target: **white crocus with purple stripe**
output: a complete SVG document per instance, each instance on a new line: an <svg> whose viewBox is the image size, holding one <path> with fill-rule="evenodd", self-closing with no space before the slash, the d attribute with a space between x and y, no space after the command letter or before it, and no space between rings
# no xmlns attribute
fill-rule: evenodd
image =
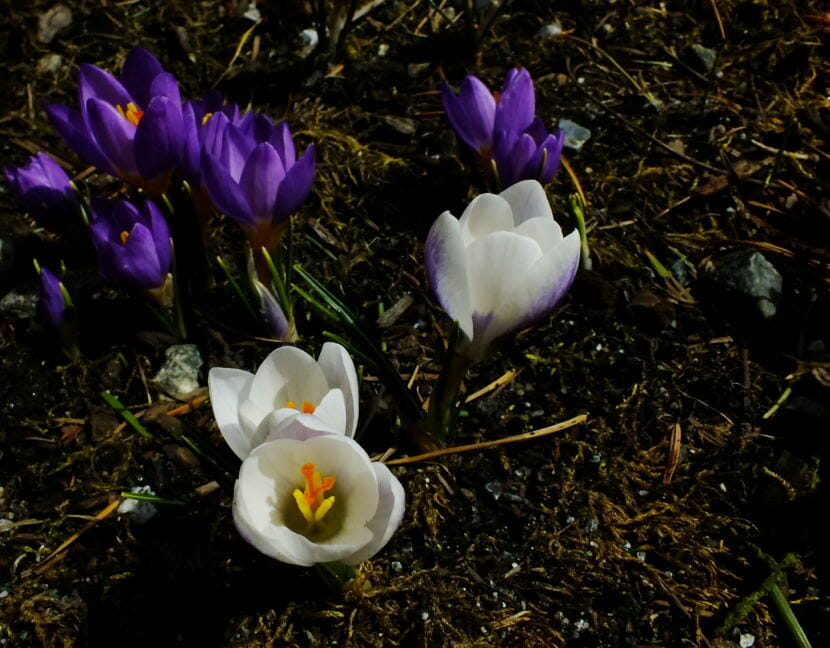
<svg viewBox="0 0 830 648"><path fill-rule="evenodd" d="M218 426L225 440L236 455L243 460L260 444L268 438L269 432L276 425L300 413L308 427L328 426L353 438L358 418L358 388L356 371L349 355L341 345L329 342L324 344L317 361L304 351L292 346L281 347L270 353L255 374L242 370L230 368L214 368L209 372L208 383L213 412Z"/></svg>
<svg viewBox="0 0 830 648"><path fill-rule="evenodd" d="M481 194L472 201L458 220L448 210L438 218L430 230L425 247L425 261L431 286L439 302L451 318L457 321L463 336L457 351L473 363L481 360L495 341L537 322L552 311L570 287L577 271L580 255L580 241L576 231L564 237L552 214L550 204L542 187L535 179L516 183L500 194Z"/></svg>

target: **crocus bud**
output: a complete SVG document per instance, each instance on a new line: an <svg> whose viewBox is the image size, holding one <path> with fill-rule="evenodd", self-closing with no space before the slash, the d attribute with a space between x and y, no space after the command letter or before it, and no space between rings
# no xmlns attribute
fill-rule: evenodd
<svg viewBox="0 0 830 648"><path fill-rule="evenodd" d="M142 48L136 46L125 59L120 80L101 68L87 64L81 66L78 77L80 110L57 104L47 106L46 111L53 126L65 141L81 158L105 172L123 179L157 195L167 191L172 173L180 163L183 152L185 135L181 100L177 83L173 76L165 71L154 56Z"/></svg>
<svg viewBox="0 0 830 648"><path fill-rule="evenodd" d="M577 270L580 256L580 241L576 230L564 238L554 218L544 189L536 180L527 180L514 185L498 195L482 194L473 200L458 220L448 210L438 218L430 230L425 247L425 262L431 287L441 305L452 319L457 321L463 336L456 351L473 362L481 361L494 342L533 324L549 314L571 286Z"/></svg>
<svg viewBox="0 0 830 648"><path fill-rule="evenodd" d="M284 311L271 290L269 289L257 279L251 279L260 301L260 313L262 317L269 335L278 340L284 340L288 334L289 328L289 323Z"/></svg>
<svg viewBox="0 0 830 648"><path fill-rule="evenodd" d="M39 294L38 309L43 319L49 322L55 329L61 329L67 319L68 312L72 305L68 293L59 278L47 268L36 266L39 271Z"/></svg>
<svg viewBox="0 0 830 648"><path fill-rule="evenodd" d="M442 89L442 101L449 121L460 139L475 152L485 173L500 186L506 187L524 179L535 179L543 183L549 182L558 168L564 139L561 129L556 129L551 135L547 132L542 121L535 114L535 94L532 79L525 69L513 69L508 72L501 92L495 96L477 77L470 75L463 79L458 96L445 84Z"/></svg>
<svg viewBox="0 0 830 648"><path fill-rule="evenodd" d="M128 201L109 201L98 199L93 202L90 230L99 261L99 270L104 278L131 288L146 291L163 303L167 301L167 288L169 284L172 261L172 245L167 224L159 208L149 199L137 206Z"/></svg>
<svg viewBox="0 0 830 648"><path fill-rule="evenodd" d="M208 384L214 415L221 433L233 452L243 459L268 436L269 428L298 413L307 415L314 414L317 419L351 437L356 430L358 414L358 393L357 376L351 358L341 345L328 341L323 346L317 360L296 347L286 346L274 350L265 360L255 374L233 368L212 368L208 376Z"/></svg>
<svg viewBox="0 0 830 648"><path fill-rule="evenodd" d="M42 226L53 231L60 231L66 228L66 220L75 218L79 209L79 199L77 193L68 176L58 164L46 153L41 152L30 158L24 167L5 166L4 172L13 192L33 218Z"/></svg>
<svg viewBox="0 0 830 648"><path fill-rule="evenodd" d="M270 427L268 440L254 449L243 462L234 491L233 518L240 535L262 553L286 563L304 566L333 562L355 565L373 556L387 543L400 524L405 507L405 495L401 484L384 464L371 461L361 446L339 428L328 426L311 416L299 414ZM301 417L314 425L303 424Z"/></svg>

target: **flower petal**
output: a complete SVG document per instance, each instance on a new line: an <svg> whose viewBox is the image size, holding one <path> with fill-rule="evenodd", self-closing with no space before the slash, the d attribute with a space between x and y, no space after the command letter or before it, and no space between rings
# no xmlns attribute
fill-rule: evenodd
<svg viewBox="0 0 830 648"><path fill-rule="evenodd" d="M45 110L52 126L71 149L86 162L111 175L117 175L110 162L98 147L86 126L83 118L79 112L67 106L59 104L46 105Z"/></svg>
<svg viewBox="0 0 830 648"><path fill-rule="evenodd" d="M279 222L287 218L298 209L307 198L310 193L315 169L315 158L313 145L309 145L304 153L296 163L288 169L278 188L276 198L274 210L274 222Z"/></svg>
<svg viewBox="0 0 830 648"><path fill-rule="evenodd" d="M359 389L357 375L353 362L347 351L342 345L332 342L325 342L322 348L317 361L330 387L336 387L342 391L345 403L346 420L345 433L353 438L356 430L359 410Z"/></svg>
<svg viewBox="0 0 830 648"><path fill-rule="evenodd" d="M481 238L494 231L511 231L513 227L513 216L510 206L504 199L497 195L486 193L478 196L472 200L459 219L459 223L464 241L465 246L469 246L474 240Z"/></svg>
<svg viewBox="0 0 830 648"><path fill-rule="evenodd" d="M372 540L355 553L344 558L339 561L349 565L355 565L371 557L387 544L391 537L399 527L403 517L405 506L405 492L397 478L389 471L388 467L379 462L373 462L372 467L377 477L379 493L379 503L374 517L366 525L373 534Z"/></svg>
<svg viewBox="0 0 830 648"><path fill-rule="evenodd" d="M162 65L149 51L141 47L134 47L125 59L121 73L122 82L139 106L146 106L149 102L153 95L150 90L152 81L160 74L164 72Z"/></svg>
<svg viewBox="0 0 830 648"><path fill-rule="evenodd" d="M430 286L439 302L452 320L458 321L461 331L470 339L473 334L472 308L470 298L470 284L463 237L459 221L449 212L444 212L436 221L430 230L425 245L425 264Z"/></svg>
<svg viewBox="0 0 830 648"><path fill-rule="evenodd" d="M515 233L530 237L537 242L542 250L544 255L563 239L560 226L552 218L538 217L526 220L514 229Z"/></svg>
<svg viewBox="0 0 830 648"><path fill-rule="evenodd" d="M227 167L215 157L203 150L201 167L203 179L203 184L216 208L239 223L243 227L252 228L256 225L244 194L237 183L233 179Z"/></svg>
<svg viewBox="0 0 830 648"><path fill-rule="evenodd" d="M90 130L98 146L119 174L124 173L133 173L137 172L133 148L136 126L123 117L112 105L101 100L93 98L87 102L87 108Z"/></svg>
<svg viewBox="0 0 830 648"><path fill-rule="evenodd" d="M333 427L321 419L316 414L303 414L292 408L280 408L269 413L260 424L260 428L264 428L264 441L270 441L283 438L294 439L303 441L309 438L326 434L343 434L342 430Z"/></svg>
<svg viewBox="0 0 830 648"><path fill-rule="evenodd" d="M535 94L532 79L526 69L513 69L508 72L495 113L494 128L498 130L503 130L517 134L522 133L530 126L534 119L535 113Z"/></svg>
<svg viewBox="0 0 830 648"><path fill-rule="evenodd" d="M244 460L251 451L251 442L247 433L240 424L239 411L241 403L247 400L254 375L249 372L237 369L216 367L210 370L208 376L208 385L211 404L215 420L223 437L231 449L239 458Z"/></svg>
<svg viewBox="0 0 830 648"><path fill-rule="evenodd" d="M185 132L181 109L166 97L157 96L152 99L135 131L134 150L137 168L142 177L146 179L153 179L171 171L181 161Z"/></svg>
<svg viewBox="0 0 830 648"><path fill-rule="evenodd" d="M239 185L246 198L255 222L260 223L268 223L272 221L278 187L285 175L285 170L276 151L270 143L263 143L257 145L247 160L241 176Z"/></svg>
<svg viewBox="0 0 830 648"><path fill-rule="evenodd" d="M499 194L511 206L515 226L519 225L526 220L539 217L547 218L552 220L553 216L549 201L542 185L537 180L524 180L509 187Z"/></svg>
<svg viewBox="0 0 830 648"><path fill-rule="evenodd" d="M313 414L340 434L345 434L350 437L354 434L347 426L347 415L343 392L338 388L332 388L317 405Z"/></svg>
<svg viewBox="0 0 830 648"><path fill-rule="evenodd" d="M160 265L153 235L150 229L141 223L136 223L130 232L126 242L118 252L117 257L121 281L141 289L154 289L160 287L163 283L168 271L163 271Z"/></svg>
<svg viewBox="0 0 830 648"><path fill-rule="evenodd" d="M283 161L285 167L289 168L296 162L296 156L295 149L291 132L287 122L283 121L276 125L270 139L270 141Z"/></svg>
<svg viewBox="0 0 830 648"><path fill-rule="evenodd" d="M94 98L114 106L126 107L133 99L121 83L110 73L94 65L88 64L82 64L79 69L78 80L80 107L81 106L82 113L90 98Z"/></svg>
<svg viewBox="0 0 830 648"><path fill-rule="evenodd" d="M469 75L462 81L458 97L445 83L442 89L442 99L445 111L452 126L458 135L469 147L483 155L488 153L492 143L492 135L496 109L496 102L491 92L484 83L474 76Z"/></svg>
<svg viewBox="0 0 830 648"><path fill-rule="evenodd" d="M307 401L317 405L330 390L324 375L314 358L297 347L285 346L272 351L257 370L250 394L250 400L268 411L286 406L286 402L293 401L298 404Z"/></svg>

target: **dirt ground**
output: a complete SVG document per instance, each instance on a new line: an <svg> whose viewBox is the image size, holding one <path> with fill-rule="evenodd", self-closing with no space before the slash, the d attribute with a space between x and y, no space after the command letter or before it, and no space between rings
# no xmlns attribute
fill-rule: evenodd
<svg viewBox="0 0 830 648"><path fill-rule="evenodd" d="M295 258L354 309L406 378L418 370L412 389L427 397L449 323L429 293L422 263L422 243L433 220L447 208L457 214L483 187L442 114L439 88L472 72L497 88L509 67L524 66L536 80L537 112L549 125L566 118L592 131L580 151L564 150L573 173L562 169L547 190L566 232L574 227L567 200L579 184L586 197L593 271L582 273L558 313L477 367L466 384L470 394L513 370L506 384L465 406L456 443L474 443L526 432L586 413L587 421L549 437L394 467L408 497L403 527L342 593L328 589L315 571L273 562L246 544L235 531L230 510L237 460L224 445L206 405L171 417L151 381L171 340L135 300L95 280L92 253L35 227L4 186L0 191L0 238L15 254L0 264L0 293L31 293L36 279L31 260L67 263L67 283L79 300L82 358L71 363L45 327L29 316L0 315L0 646L444 647L802 646L771 595L778 588L814 648L830 644L830 593L827 454L830 429L830 148L830 12L818 1L503 0L502 6L451 0L376 0L334 46L311 51L301 32L316 25L313 3L290 0L256 4L260 19L235 2L67 2L62 5L14 0L0 6L0 163L17 164L46 149L78 176L86 169L51 130L42 107L54 101L77 105L77 66L87 61L116 72L131 46L144 45L175 75L188 99L218 87L229 99L289 122L301 147L314 142L318 163L312 196L295 218ZM256 367L274 345L245 313L217 264L210 264L212 284L191 313L191 337L210 366ZM362 442L371 453L412 454L383 385L367 372L361 385ZM760 253L781 277L771 313L735 289L739 251ZM144 484L169 501L144 524L112 512L123 492ZM233 223L218 219L209 230L208 251L238 269L243 240ZM316 353L331 323L300 309L300 346ZM107 389L141 418L149 435L138 434L100 395ZM120 184L97 173L83 177L90 192L116 194ZM375 319L408 295L412 302L392 322Z"/></svg>

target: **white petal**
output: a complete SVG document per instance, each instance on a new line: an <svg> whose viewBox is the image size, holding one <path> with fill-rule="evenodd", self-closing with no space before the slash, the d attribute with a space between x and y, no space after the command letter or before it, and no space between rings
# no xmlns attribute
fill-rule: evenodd
<svg viewBox="0 0 830 648"><path fill-rule="evenodd" d="M247 399L254 377L251 373L237 369L225 368L212 368L208 376L208 384L211 404L216 422L224 439L235 454L243 460L251 450L251 443L249 435L240 422L239 410L242 403Z"/></svg>
<svg viewBox="0 0 830 648"><path fill-rule="evenodd" d="M353 362L346 349L339 344L332 342L326 342L322 348L317 361L328 383L330 388L338 388L342 391L345 403L346 425L345 430L347 435L353 437L357 426L359 413L359 390L357 376Z"/></svg>
<svg viewBox="0 0 830 648"><path fill-rule="evenodd" d="M268 414L270 410L255 403L249 399L241 404L239 410L239 417L242 428L247 437L250 441L250 447L249 451L264 440L257 437L257 432L262 421Z"/></svg>
<svg viewBox="0 0 830 648"><path fill-rule="evenodd" d="M292 346L284 346L272 351L259 368L251 387L250 400L267 411L284 407L289 400L298 403L309 401L316 405L329 389L322 371L313 358L302 350Z"/></svg>
<svg viewBox="0 0 830 648"><path fill-rule="evenodd" d="M338 433L353 437L353 432L347 422L347 407L344 401L343 392L338 388L334 388L327 393L314 410L313 415L325 423Z"/></svg>
<svg viewBox="0 0 830 648"><path fill-rule="evenodd" d="M342 430L335 429L319 418L314 414L304 414L292 409L275 410L265 418L261 425L266 428L265 441L271 441L284 438L300 440L304 440L324 434L343 434Z"/></svg>
<svg viewBox="0 0 830 648"><path fill-rule="evenodd" d="M434 223L428 235L425 245L425 263L430 285L439 302L451 319L458 321L461 331L470 339L473 334L472 310L470 299L470 289L464 242L458 220L448 212L444 212Z"/></svg>
<svg viewBox="0 0 830 648"><path fill-rule="evenodd" d="M550 203L541 184L535 180L524 180L509 187L499 195L508 202L512 210L514 223L518 226L527 219L541 217L553 219Z"/></svg>
<svg viewBox="0 0 830 648"><path fill-rule="evenodd" d="M514 226L513 216L510 205L501 197L493 194L485 193L474 198L460 217L459 222L465 246L469 246L474 240L481 238L494 231L512 230Z"/></svg>
<svg viewBox="0 0 830 648"><path fill-rule="evenodd" d="M372 466L377 477L379 490L379 503L375 516L368 522L367 527L373 532L373 537L370 542L353 554L340 560L346 564L352 565L357 564L375 555L379 550L385 546L400 525L404 513L405 503L405 492L399 481L384 464L375 461Z"/></svg>
<svg viewBox="0 0 830 648"><path fill-rule="evenodd" d="M514 229L515 233L530 237L537 242L544 254L552 250L563 238L561 228L558 223L551 218L546 218L538 217L529 219L523 222Z"/></svg>

